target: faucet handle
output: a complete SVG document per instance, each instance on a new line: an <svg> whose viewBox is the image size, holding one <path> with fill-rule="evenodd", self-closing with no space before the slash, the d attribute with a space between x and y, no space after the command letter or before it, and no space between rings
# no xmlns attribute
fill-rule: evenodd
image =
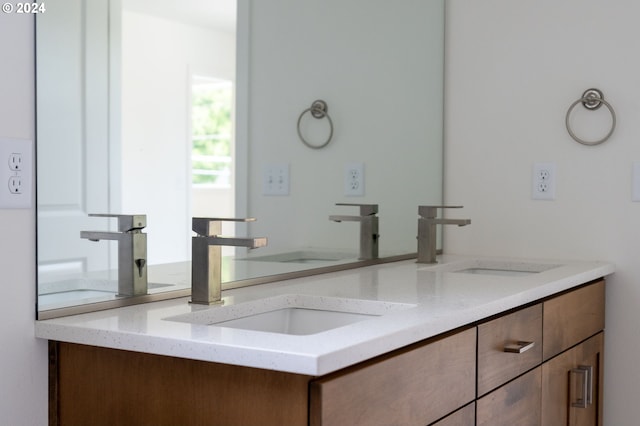
<svg viewBox="0 0 640 426"><path fill-rule="evenodd" d="M452 208L463 208L463 206L455 206L435 205L422 205L418 207L418 213L420 217L429 218L437 218L437 209Z"/></svg>
<svg viewBox="0 0 640 426"><path fill-rule="evenodd" d="M378 213L378 204L367 204L347 203L336 203L336 206L350 206L359 207L360 209L360 215L363 216L367 216L374 215Z"/></svg>
<svg viewBox="0 0 640 426"><path fill-rule="evenodd" d="M192 230L200 236L211 236L218 235L222 232L221 229L223 221L230 222L252 222L257 220L254 218L216 218L196 217L192 217Z"/></svg>
<svg viewBox="0 0 640 426"><path fill-rule="evenodd" d="M97 217L118 218L118 232L122 232L124 233L142 229L146 227L147 223L147 219L145 214L135 214L131 215L121 214L89 214L90 217Z"/></svg>

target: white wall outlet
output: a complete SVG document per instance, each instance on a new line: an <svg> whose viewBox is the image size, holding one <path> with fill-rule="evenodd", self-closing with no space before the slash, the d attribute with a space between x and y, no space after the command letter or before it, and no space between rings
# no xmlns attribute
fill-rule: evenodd
<svg viewBox="0 0 640 426"><path fill-rule="evenodd" d="M32 204L33 144L31 140L0 138L0 209L10 209L31 208Z"/></svg>
<svg viewBox="0 0 640 426"><path fill-rule="evenodd" d="M9 166L11 170L18 171L22 170L22 154L18 152L16 153L11 153L9 156Z"/></svg>
<svg viewBox="0 0 640 426"><path fill-rule="evenodd" d="M263 195L269 195L284 196L289 195L290 180L289 179L289 163L272 163L270 164L266 164L263 168Z"/></svg>
<svg viewBox="0 0 640 426"><path fill-rule="evenodd" d="M534 163L532 181L532 199L539 200L555 200L556 192L556 165L552 162L540 162L538 163Z"/></svg>
<svg viewBox="0 0 640 426"><path fill-rule="evenodd" d="M365 190L365 186L364 163L360 162L350 162L345 165L344 174L344 196L364 196Z"/></svg>

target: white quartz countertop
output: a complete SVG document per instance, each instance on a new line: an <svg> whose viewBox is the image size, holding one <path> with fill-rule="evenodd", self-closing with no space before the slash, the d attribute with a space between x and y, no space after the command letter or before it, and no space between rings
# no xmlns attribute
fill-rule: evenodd
<svg viewBox="0 0 640 426"><path fill-rule="evenodd" d="M318 376L332 372L418 341L423 340L613 273L614 265L607 262L516 259L452 256L441 256L437 265L416 264L413 260L396 262L231 290L223 291L224 305L211 307L189 304L187 297L40 321L35 324L36 336L45 339L275 370ZM377 316L347 325L316 333L299 335L257 331L211 324L207 319L217 317L226 312L242 316L254 313L256 306L269 306L294 299L299 301L312 300L350 309L354 312L375 306Z"/></svg>

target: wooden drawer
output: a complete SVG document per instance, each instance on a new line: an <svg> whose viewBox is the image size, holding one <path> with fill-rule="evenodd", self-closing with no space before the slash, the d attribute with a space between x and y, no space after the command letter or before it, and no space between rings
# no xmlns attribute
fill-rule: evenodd
<svg viewBox="0 0 640 426"><path fill-rule="evenodd" d="M538 304L482 324L478 326L478 396L481 396L514 378L541 363L542 359L542 304ZM525 343L518 344L518 342L532 343L532 346L526 346ZM507 351L522 349L521 353Z"/></svg>
<svg viewBox="0 0 640 426"><path fill-rule="evenodd" d="M541 426L541 420L540 406L541 402L541 367L539 367L501 387L481 398L477 402L477 426Z"/></svg>
<svg viewBox="0 0 640 426"><path fill-rule="evenodd" d="M476 329L472 328L428 343L414 345L381 358L312 381L310 387L310 425L364 425L368 426L381 425L428 425L474 400L476 367L475 359L476 345Z"/></svg>
<svg viewBox="0 0 640 426"><path fill-rule="evenodd" d="M605 289L604 279L590 285L557 297L544 302L544 326L543 357L545 361L554 356L604 329Z"/></svg>
<svg viewBox="0 0 640 426"><path fill-rule="evenodd" d="M441 420L429 426L475 426L475 403L472 403Z"/></svg>

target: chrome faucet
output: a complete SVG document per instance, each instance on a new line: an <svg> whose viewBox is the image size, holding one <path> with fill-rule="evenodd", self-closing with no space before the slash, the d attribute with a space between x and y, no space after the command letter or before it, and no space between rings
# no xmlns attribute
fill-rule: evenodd
<svg viewBox="0 0 640 426"><path fill-rule="evenodd" d="M207 218L193 217L192 222L192 229L196 234L192 239L192 280L191 303L209 305L221 303L222 280L221 276L222 262L222 246L235 246L251 248L263 247L267 245L267 237L251 238L245 238L225 237L221 236L223 221L242 222L248 222L255 221L255 218L241 219L217 218Z"/></svg>
<svg viewBox="0 0 640 426"><path fill-rule="evenodd" d="M146 215L91 214L90 214L89 217L105 217L118 219L118 232L100 231L81 231L80 237L91 241L108 240L114 240L118 242L118 296L131 296L147 294L147 235L141 231L146 227Z"/></svg>
<svg viewBox="0 0 640 426"><path fill-rule="evenodd" d="M360 237L359 260L368 260L378 258L379 220L376 215L378 212L378 204L360 204L336 203L337 206L352 206L359 207L360 211L360 215L356 216L344 215L330 215L328 219L336 222L351 221L360 222Z"/></svg>
<svg viewBox="0 0 640 426"><path fill-rule="evenodd" d="M447 208L462 208L462 206L419 206L418 211L419 215L418 224L418 254L417 263L437 263L436 258L436 249L437 236L436 225L452 225L465 226L471 223L471 219L451 219L437 218L437 210Z"/></svg>

